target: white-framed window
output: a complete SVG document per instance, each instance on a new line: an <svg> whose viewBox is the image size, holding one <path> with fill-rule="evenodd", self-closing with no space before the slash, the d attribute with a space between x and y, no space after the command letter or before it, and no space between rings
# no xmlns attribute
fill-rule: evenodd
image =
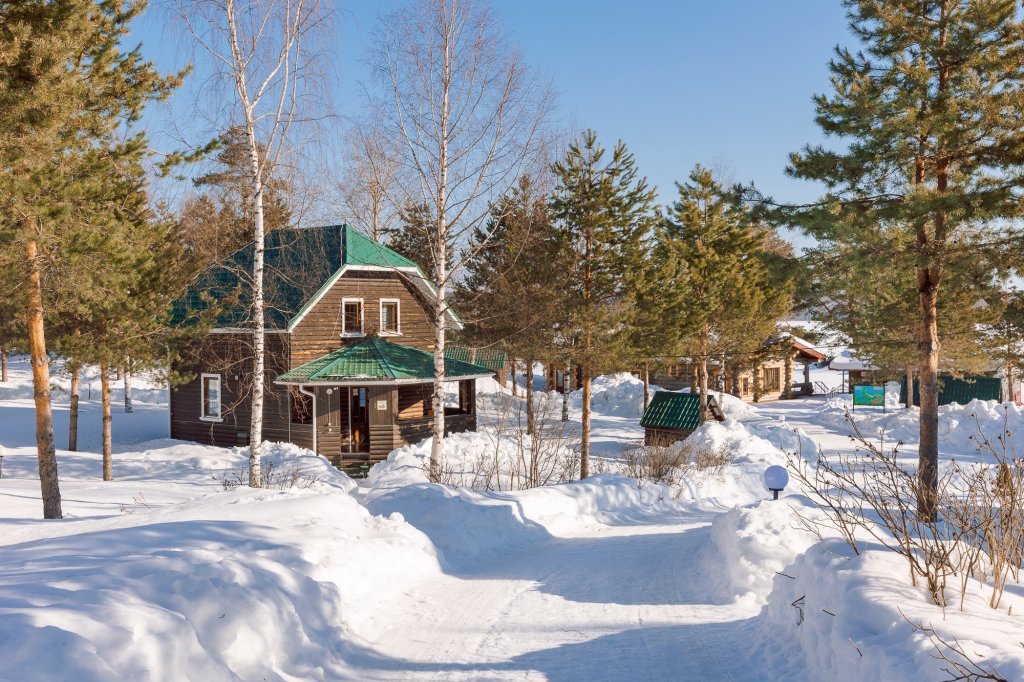
<svg viewBox="0 0 1024 682"><path fill-rule="evenodd" d="M201 412L200 419L208 421L223 421L221 416L222 410L221 375L217 374L209 374L203 373L200 378L201 386Z"/></svg>
<svg viewBox="0 0 1024 682"><path fill-rule="evenodd" d="M364 335L364 310L363 299L355 298L344 298L342 302L342 336L352 337Z"/></svg>
<svg viewBox="0 0 1024 682"><path fill-rule="evenodd" d="M379 330L381 335L401 335L400 322L400 300L395 298L380 299L380 325Z"/></svg>

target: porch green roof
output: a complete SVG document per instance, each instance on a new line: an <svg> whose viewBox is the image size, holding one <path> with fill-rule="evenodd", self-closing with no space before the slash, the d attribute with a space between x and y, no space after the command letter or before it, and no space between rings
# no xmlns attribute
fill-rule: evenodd
<svg viewBox="0 0 1024 682"><path fill-rule="evenodd" d="M434 374L432 353L387 341L378 337L368 337L356 343L346 346L278 376L275 381L282 383L304 383L365 381L369 382L410 381L432 381ZM446 377L456 378L489 375L490 371L486 367L446 357L445 364Z"/></svg>
<svg viewBox="0 0 1024 682"><path fill-rule="evenodd" d="M694 430L699 426L699 396L695 394L659 391L654 393L651 401L641 418L640 425L645 427L671 429ZM713 396L709 398L710 402L714 400Z"/></svg>

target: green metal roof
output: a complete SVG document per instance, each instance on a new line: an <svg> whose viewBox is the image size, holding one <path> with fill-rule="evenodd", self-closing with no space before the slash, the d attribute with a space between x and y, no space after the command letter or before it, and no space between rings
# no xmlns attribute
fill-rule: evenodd
<svg viewBox="0 0 1024 682"><path fill-rule="evenodd" d="M416 264L346 224L307 228L286 228L272 231L266 235L264 288L267 303L266 327L273 329L286 329L289 323L344 265L357 265L399 268L416 268ZM254 243L250 243L209 267L195 278L182 297L172 303L171 324L179 327L192 323L203 313L212 309L216 311L213 327L239 327L248 324L251 307L251 276L254 254Z"/></svg>
<svg viewBox="0 0 1024 682"><path fill-rule="evenodd" d="M506 365L506 352L500 348L472 348L458 344L446 345L445 352L446 358L467 362L481 366L493 371L502 370Z"/></svg>
<svg viewBox="0 0 1024 682"><path fill-rule="evenodd" d="M697 394L658 391L654 393L651 401L641 418L640 425L646 427L673 429L694 430L699 426L699 398ZM709 396L709 401L714 402L713 396Z"/></svg>
<svg viewBox="0 0 1024 682"><path fill-rule="evenodd" d="M302 383L368 381L429 381L433 379L433 354L422 350L390 342L380 338L371 336L335 351L278 376L275 381L285 383ZM445 364L446 376L453 378L490 374L490 370L485 367L446 357Z"/></svg>
<svg viewBox="0 0 1024 682"><path fill-rule="evenodd" d="M400 268L418 268L416 264L403 256L385 246L374 241L370 237L355 229L348 226L342 226L342 265L365 265Z"/></svg>

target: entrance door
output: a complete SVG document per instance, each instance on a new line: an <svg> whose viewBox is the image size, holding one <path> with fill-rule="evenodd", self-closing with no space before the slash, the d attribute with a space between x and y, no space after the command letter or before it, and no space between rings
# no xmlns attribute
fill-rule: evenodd
<svg viewBox="0 0 1024 682"><path fill-rule="evenodd" d="M345 392L346 397L342 404L343 418L346 422L346 427L342 434L342 453L366 453L370 452L368 413L368 400L367 387L347 387L340 390Z"/></svg>

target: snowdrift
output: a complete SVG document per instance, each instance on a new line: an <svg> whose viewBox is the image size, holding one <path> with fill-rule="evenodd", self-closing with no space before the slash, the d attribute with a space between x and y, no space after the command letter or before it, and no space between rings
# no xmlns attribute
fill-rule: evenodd
<svg viewBox="0 0 1024 682"><path fill-rule="evenodd" d="M373 633L394 616L381 607L388 597L426 574L436 574L440 568L428 539L399 520L375 517L339 489L273 491L242 489L207 496L190 504L77 523L75 535L7 545L0 557L0 656L9 679L109 680L114 679L333 679L349 676L346 660L361 640L354 633Z"/></svg>

